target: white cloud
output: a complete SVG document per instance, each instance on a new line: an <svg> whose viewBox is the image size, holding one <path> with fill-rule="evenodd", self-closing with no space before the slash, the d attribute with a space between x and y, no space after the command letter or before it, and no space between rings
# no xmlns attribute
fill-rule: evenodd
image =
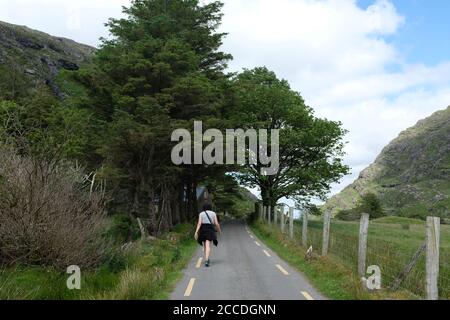
<svg viewBox="0 0 450 320"><path fill-rule="evenodd" d="M394 46L387 41L387 37L400 32L407 20L399 14L391 1L377 0L365 10L360 8L354 0L280 0L276 2L264 0L252 0L248 1L226 0L223 30L229 33L224 47L235 56L235 60L230 67L235 70L265 65L290 82L293 88L301 92L307 103L313 107L319 116L342 121L345 128L349 130L346 162L352 167L352 174L344 179L341 184L333 188L334 194L350 183L358 176L359 172L373 162L383 147L405 129L413 125L419 120L450 104L450 62L446 61L434 66L410 65L405 62L407 57L402 57Z"/></svg>
<svg viewBox="0 0 450 320"><path fill-rule="evenodd" d="M369 29L379 34L391 34L396 32L399 25L400 25L404 22L404 18L398 15L394 6L391 1L385 0L378 0L372 5L368 7L365 13L368 17L368 21Z"/></svg>
<svg viewBox="0 0 450 320"><path fill-rule="evenodd" d="M355 74L381 70L384 64L395 59L396 52L379 36L394 33L404 20L395 14L395 10L390 2L380 1L366 11L359 9L353 0L332 0L322 1L300 0L279 0L275 2L268 0L252 0L248 1L228 0L226 2L223 30L230 33L226 42L226 47L234 50L233 54L238 58L233 64L234 68L244 67L248 64L268 64L286 71L287 75L293 76L292 72L306 71L310 70L314 73L328 72L331 68L338 72L340 77ZM301 63L302 69L294 68ZM287 55L291 60L283 60Z"/></svg>

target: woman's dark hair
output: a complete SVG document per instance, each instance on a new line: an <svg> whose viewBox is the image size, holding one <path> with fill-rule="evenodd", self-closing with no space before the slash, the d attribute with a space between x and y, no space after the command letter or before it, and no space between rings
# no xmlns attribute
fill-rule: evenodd
<svg viewBox="0 0 450 320"><path fill-rule="evenodd" d="M207 203L203 205L203 211L212 211L212 205L208 203Z"/></svg>

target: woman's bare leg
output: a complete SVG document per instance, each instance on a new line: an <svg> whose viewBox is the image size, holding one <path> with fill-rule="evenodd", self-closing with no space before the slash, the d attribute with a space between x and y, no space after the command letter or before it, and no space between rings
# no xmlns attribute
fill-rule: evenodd
<svg viewBox="0 0 450 320"><path fill-rule="evenodd" d="M209 259L211 248L211 241L206 241L205 246L205 260L208 261Z"/></svg>

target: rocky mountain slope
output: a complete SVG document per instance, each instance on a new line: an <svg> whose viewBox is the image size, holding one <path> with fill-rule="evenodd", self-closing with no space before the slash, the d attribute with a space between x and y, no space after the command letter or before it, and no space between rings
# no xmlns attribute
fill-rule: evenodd
<svg viewBox="0 0 450 320"><path fill-rule="evenodd" d="M55 80L58 74L61 69L72 70L76 70L88 61L96 49L65 38L53 37L45 33L33 30L26 27L9 24L4 22L0 22L0 99L15 99L21 95L25 95L38 86L43 85L50 86L56 95L60 96L61 94Z"/></svg>
<svg viewBox="0 0 450 320"><path fill-rule="evenodd" d="M413 127L403 132L383 150L374 163L362 172L356 181L326 203L323 208L335 214L341 210L353 209L362 195L368 192L372 192L378 195L384 207L388 214L410 217L422 218L428 215L437 215L443 217L450 218L450 107L445 110L437 112L428 118L420 121Z"/></svg>

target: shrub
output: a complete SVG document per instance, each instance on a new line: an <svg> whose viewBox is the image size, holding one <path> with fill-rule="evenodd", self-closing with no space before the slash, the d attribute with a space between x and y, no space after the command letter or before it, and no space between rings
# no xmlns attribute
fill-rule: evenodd
<svg viewBox="0 0 450 320"><path fill-rule="evenodd" d="M136 240L140 238L140 233L138 224L136 219L132 219L129 215L121 214L116 214L111 217L111 224L106 233L106 236L112 238L114 242L118 244L122 244L131 240Z"/></svg>
<svg viewBox="0 0 450 320"><path fill-rule="evenodd" d="M366 213L369 214L371 219L375 219L380 218L386 215L383 209L380 201L376 195L372 193L368 193L363 196L359 202L357 207L353 209L347 210L341 210L336 216L337 219L345 221L355 221L360 219L362 213Z"/></svg>
<svg viewBox="0 0 450 320"><path fill-rule="evenodd" d="M106 270L115 273L117 273L126 269L128 262L128 258L126 254L119 248L110 248L110 250L106 251L103 256L103 258L101 262L101 266L103 270Z"/></svg>
<svg viewBox="0 0 450 320"><path fill-rule="evenodd" d="M50 162L20 155L11 148L0 146L0 264L16 264L50 266L64 271L69 265L77 265L83 268L93 267L100 263L108 246L101 234L105 219L105 200L103 194L88 185L86 177L81 170L66 163Z"/></svg>
<svg viewBox="0 0 450 320"><path fill-rule="evenodd" d="M366 213L370 214L371 219L374 219L379 218L385 216L385 214L382 207L381 202L377 196L373 193L368 193L364 195L363 195L358 207L357 211L361 213Z"/></svg>
<svg viewBox="0 0 450 320"><path fill-rule="evenodd" d="M406 223L402 223L401 226L402 229L405 230L410 230L410 225Z"/></svg>
<svg viewBox="0 0 450 320"><path fill-rule="evenodd" d="M361 215L361 213L354 209L352 210L340 210L336 216L337 219L344 221L356 221L360 219Z"/></svg>

